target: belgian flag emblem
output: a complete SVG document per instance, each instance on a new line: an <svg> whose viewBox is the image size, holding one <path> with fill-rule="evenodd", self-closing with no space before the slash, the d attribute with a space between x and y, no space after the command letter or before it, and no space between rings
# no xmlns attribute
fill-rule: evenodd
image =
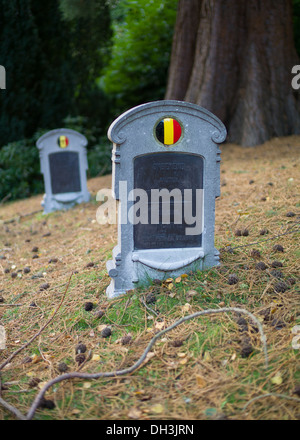
<svg viewBox="0 0 300 440"><path fill-rule="evenodd" d="M63 135L61 137L60 135L58 139L57 143L58 141L58 146L61 148L65 148L69 145L69 141L67 137Z"/></svg>
<svg viewBox="0 0 300 440"><path fill-rule="evenodd" d="M182 130L180 125L178 121L174 119L170 118L165 118L158 123L156 129L156 136L159 141L165 145L172 145L176 143L179 139L181 135Z"/></svg>

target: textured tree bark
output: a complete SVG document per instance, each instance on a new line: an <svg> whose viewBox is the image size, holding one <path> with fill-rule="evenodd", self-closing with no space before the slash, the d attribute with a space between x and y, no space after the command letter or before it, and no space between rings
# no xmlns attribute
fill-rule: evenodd
<svg viewBox="0 0 300 440"><path fill-rule="evenodd" d="M184 100L203 106L218 116L225 124L228 130L228 140L246 146L251 146L260 144L273 137L295 134L300 134L300 93L292 88L292 67L300 62L294 46L292 19L292 8L290 0L199 0L179 0L178 11L173 43L166 98Z"/></svg>

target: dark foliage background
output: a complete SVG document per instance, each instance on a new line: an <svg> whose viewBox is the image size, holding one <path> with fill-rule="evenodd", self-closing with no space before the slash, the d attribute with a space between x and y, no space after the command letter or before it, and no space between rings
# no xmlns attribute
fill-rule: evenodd
<svg viewBox="0 0 300 440"><path fill-rule="evenodd" d="M6 90L0 91L0 200L12 200L43 192L43 185L36 141L46 131L61 127L72 128L81 132L88 138L89 177L105 174L111 171L111 146L106 136L109 125L122 112L135 105L164 98L177 6L177 1L173 0L65 0L0 0L0 64L6 68ZM300 55L300 0L293 0L294 10L294 30L296 47Z"/></svg>

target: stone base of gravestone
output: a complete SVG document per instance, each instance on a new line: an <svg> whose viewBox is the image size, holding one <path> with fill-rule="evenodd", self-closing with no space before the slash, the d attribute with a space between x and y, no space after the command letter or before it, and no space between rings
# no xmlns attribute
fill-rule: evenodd
<svg viewBox="0 0 300 440"><path fill-rule="evenodd" d="M113 253L114 260L108 260L107 265L108 274L111 278L111 282L106 291L107 297L113 298L123 294L127 291L133 289L140 287L144 287L152 284L152 280L157 279L163 281L169 278L174 279L183 274L188 274L191 272L201 271L219 265L219 251L214 248L213 253L207 254L204 259L204 253L202 249L195 249L193 253L190 249L160 249L155 252L140 251L132 253L131 260L126 264L121 264L121 254L116 246ZM127 281L127 288L124 292L124 280L131 279L131 284ZM126 272L122 277L123 267L125 267ZM130 273L127 272L131 269Z"/></svg>
<svg viewBox="0 0 300 440"><path fill-rule="evenodd" d="M45 214L59 210L66 211L72 208L78 204L84 203L90 201L90 195L86 194L85 196L81 195L79 197L77 193L69 193L67 194L63 194L52 196L47 196L47 194L44 195L42 200L41 205L44 209L44 214Z"/></svg>

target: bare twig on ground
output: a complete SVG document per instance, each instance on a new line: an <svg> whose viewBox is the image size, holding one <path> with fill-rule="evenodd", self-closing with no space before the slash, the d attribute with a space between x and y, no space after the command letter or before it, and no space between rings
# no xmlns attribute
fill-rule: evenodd
<svg viewBox="0 0 300 440"><path fill-rule="evenodd" d="M9 404L4 400L0 397L0 405L1 405L9 411L16 416L17 419L22 420L27 420L27 418L18 410L13 406Z"/></svg>
<svg viewBox="0 0 300 440"><path fill-rule="evenodd" d="M240 314L244 314L251 318L257 325L260 333L265 357L265 367L268 368L268 360L266 340L260 321L251 313L244 309L227 307L229 308L211 309L198 312L184 317L174 323L170 326L156 334L151 340L141 356L131 367L121 370L109 372L91 374L89 373L85 373L73 372L64 374L53 379L46 383L36 397L27 415L26 419L31 420L40 404L40 403L48 389L52 387L53 385L63 381L77 378L86 379L94 379L114 377L122 376L131 373L139 368L145 360L148 353L157 340L166 333L184 322L198 317L203 315L216 314L227 312L234 312Z"/></svg>
<svg viewBox="0 0 300 440"><path fill-rule="evenodd" d="M6 303L2 304L4 303L0 304L0 307L20 307L24 305L25 304L4 304Z"/></svg>
<svg viewBox="0 0 300 440"><path fill-rule="evenodd" d="M3 224L8 224L13 223L17 221L19 221L23 218L25 218L36 214L43 211L44 210L39 209L26 214L20 214L16 217L6 220L3 221Z"/></svg>
<svg viewBox="0 0 300 440"><path fill-rule="evenodd" d="M71 273L69 280L64 293L60 302L58 306L52 315L49 319L41 328L30 340L17 350L8 357L0 366L0 371L15 357L22 351L32 343L43 331L53 320L60 308L63 302L70 284L71 279L73 275L73 273Z"/></svg>

